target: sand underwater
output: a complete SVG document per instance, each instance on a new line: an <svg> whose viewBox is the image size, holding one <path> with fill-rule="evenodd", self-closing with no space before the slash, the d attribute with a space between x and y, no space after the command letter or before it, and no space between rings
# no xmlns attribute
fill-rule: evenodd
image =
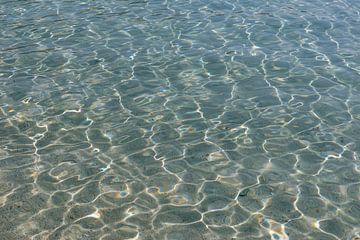
<svg viewBox="0 0 360 240"><path fill-rule="evenodd" d="M360 2L356 0L262 0L209 1L205 0L174 1L140 0L119 1L111 0L82 1L49 0L26 1L0 0L0 240L162 240L288 240L360 240Z"/></svg>

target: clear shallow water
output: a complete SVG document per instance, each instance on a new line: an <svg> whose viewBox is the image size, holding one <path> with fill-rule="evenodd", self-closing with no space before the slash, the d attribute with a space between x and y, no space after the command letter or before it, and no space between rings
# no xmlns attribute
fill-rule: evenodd
<svg viewBox="0 0 360 240"><path fill-rule="evenodd" d="M0 163L0 239L285 239L358 239L360 230L360 30L360 4L356 1L280 1L86 1L3 1L0 6L0 134L1 138Z"/></svg>

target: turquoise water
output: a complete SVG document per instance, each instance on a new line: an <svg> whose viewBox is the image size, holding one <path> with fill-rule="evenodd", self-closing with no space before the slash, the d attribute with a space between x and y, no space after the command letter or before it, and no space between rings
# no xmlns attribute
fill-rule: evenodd
<svg viewBox="0 0 360 240"><path fill-rule="evenodd" d="M87 240L160 239L179 240L284 239L305 240L360 239L360 2L353 0L200 1L117 1L113 0L83 1L12 1L0 0L0 239L12 240L73 239Z"/></svg>

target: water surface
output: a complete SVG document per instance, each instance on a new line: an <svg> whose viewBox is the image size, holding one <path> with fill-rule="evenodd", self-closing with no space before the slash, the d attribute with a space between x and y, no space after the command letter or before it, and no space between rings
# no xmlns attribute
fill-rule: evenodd
<svg viewBox="0 0 360 240"><path fill-rule="evenodd" d="M354 0L307 0L169 1L117 1L113 0L83 1L12 1L0 0L0 239L13 240L72 239L91 240L154 239L185 240L275 239L314 240L360 239L360 3Z"/></svg>

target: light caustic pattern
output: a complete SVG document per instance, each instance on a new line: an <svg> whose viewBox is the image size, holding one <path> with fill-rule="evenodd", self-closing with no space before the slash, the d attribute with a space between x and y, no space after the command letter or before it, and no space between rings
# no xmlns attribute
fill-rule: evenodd
<svg viewBox="0 0 360 240"><path fill-rule="evenodd" d="M0 6L0 137L0 239L65 239L103 239L167 239L171 240L226 239L317 239L360 239L360 217L360 5L358 1L344 0L204 1L114 1L10 1L2 0Z"/></svg>

